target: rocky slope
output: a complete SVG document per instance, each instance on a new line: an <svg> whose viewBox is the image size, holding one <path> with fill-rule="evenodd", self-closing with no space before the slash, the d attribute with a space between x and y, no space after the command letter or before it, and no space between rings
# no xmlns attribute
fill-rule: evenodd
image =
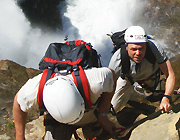
<svg viewBox="0 0 180 140"><path fill-rule="evenodd" d="M14 133L14 131L12 130L14 126L13 124L12 111L13 99L16 93L21 87L28 79L33 77L39 73L41 73L37 70L35 70L30 68L26 68L17 64L17 63L7 60L1 60L0 63L0 104L0 128L1 130L0 135L5 133L11 137L13 137ZM31 121L33 119L35 119L35 117L31 117ZM35 114L36 118L38 117ZM34 116L33 114L32 116ZM1 136L0 138L1 140Z"/></svg>
<svg viewBox="0 0 180 140"><path fill-rule="evenodd" d="M130 126L135 119L137 121L152 114L154 115L150 118L145 118L145 120L141 122L124 138L122 140L128 139L133 140L145 140L143 139L150 140L155 140L153 139L163 140L167 139L174 140L178 140L180 133L180 122L179 118L180 114L180 99L178 99L180 95L173 95L173 101L177 99L174 103L173 110L169 113L163 114L159 114L153 113L158 110L157 108L159 105L159 101L154 102L150 102L138 95L135 95L139 97L138 100L140 103L135 102L137 101L130 101L128 105L118 114L118 121L122 124L126 126ZM34 69L26 68L14 62L7 60L0 60L0 98L1 102L0 107L0 128L1 130L0 135L0 139L5 140L14 140L15 133L13 121L12 112L13 99L16 93L25 82L30 78L40 73L40 71ZM26 127L26 136L27 140L39 140L43 138L44 132L43 119L42 117L38 118L39 111L35 110L35 111L28 113L28 123ZM79 134L82 138L82 134L81 130L77 130ZM114 116L109 116L111 120L115 120Z"/></svg>

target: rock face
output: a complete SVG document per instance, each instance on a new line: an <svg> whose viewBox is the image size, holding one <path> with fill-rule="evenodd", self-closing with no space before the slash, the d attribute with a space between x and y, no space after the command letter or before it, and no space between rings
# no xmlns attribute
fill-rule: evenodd
<svg viewBox="0 0 180 140"><path fill-rule="evenodd" d="M25 136L26 134L26 139L29 140L34 140L32 139L37 140L42 140L45 133L45 128L43 124L43 116L40 116L38 119L34 120L33 121L28 123L26 126L27 130L26 128L26 132Z"/></svg>
<svg viewBox="0 0 180 140"><path fill-rule="evenodd" d="M13 101L14 97L17 92L21 87L28 79L33 77L39 73L40 73L40 71L29 68L26 68L17 64L17 63L7 60L1 60L0 63L0 127L1 131L0 134L6 133L9 128L11 129L13 125L12 110ZM10 132L8 132L11 134L14 134ZM11 131L10 129L9 131ZM2 139L4 139L3 137Z"/></svg>
<svg viewBox="0 0 180 140"><path fill-rule="evenodd" d="M154 139L161 140L179 140L180 136L180 117L180 108L179 110L180 105L180 104L178 104L174 106L172 111L170 113L162 114L158 117L150 120L148 120L134 129L132 132L131 136L130 136L129 140L156 140ZM177 111L178 109L178 112L175 111Z"/></svg>
<svg viewBox="0 0 180 140"><path fill-rule="evenodd" d="M122 140L128 140L126 139L135 140L155 140L153 139L162 140L178 140L180 137L180 95L173 95L173 99L174 103L172 111L169 113L161 114L148 118L146 117L152 114L156 114L157 108L159 105L159 101L155 102L151 102L139 96L140 103L133 101L129 102L129 103L118 115L118 121L124 125L128 126L131 125L134 120L138 121L143 118L145 118L143 122L139 123L125 138L122 138ZM33 69L26 68L14 62L7 60L2 60L0 63L0 102L1 100L0 109L0 126L1 130L0 135L0 139L5 140L15 140L15 132L13 123L12 110L13 99L16 93L27 80L31 78L40 73L40 71ZM43 120L42 116L38 118L38 112L34 111L36 112L29 113L28 118L28 122L29 122L26 126L26 140L30 140L34 139L39 140L44 136L44 131ZM83 138L81 128L77 131L81 138ZM74 137L71 138L74 140ZM112 120L111 116L110 117Z"/></svg>

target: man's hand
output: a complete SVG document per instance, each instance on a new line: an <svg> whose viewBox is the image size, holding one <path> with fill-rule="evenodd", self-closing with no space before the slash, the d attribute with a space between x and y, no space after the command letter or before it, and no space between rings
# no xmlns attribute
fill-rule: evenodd
<svg viewBox="0 0 180 140"><path fill-rule="evenodd" d="M159 64L159 67L161 70L166 76L165 92L164 94L170 96L173 94L175 82L175 74L172 68L171 64L169 60L167 60L167 61L161 64ZM171 107L170 102L168 98L167 97L163 97L160 105L160 109L162 109L162 113L167 112L168 112L172 109L172 105Z"/></svg>
<svg viewBox="0 0 180 140"><path fill-rule="evenodd" d="M102 127L103 127L105 131L107 131L110 135L114 133L114 131L116 128L114 123L109 120L107 116L100 116L99 114L98 119L98 121Z"/></svg>
<svg viewBox="0 0 180 140"><path fill-rule="evenodd" d="M168 98L167 97L163 97L160 104L160 109L162 109L162 113L169 112L172 108L172 107Z"/></svg>

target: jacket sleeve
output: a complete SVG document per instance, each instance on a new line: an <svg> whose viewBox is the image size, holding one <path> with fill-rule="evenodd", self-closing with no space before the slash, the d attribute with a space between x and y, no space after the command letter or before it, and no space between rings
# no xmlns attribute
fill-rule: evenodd
<svg viewBox="0 0 180 140"><path fill-rule="evenodd" d="M153 40L149 40L149 43L152 50L157 60L158 64L161 64L168 60L168 58L164 50L158 42Z"/></svg>

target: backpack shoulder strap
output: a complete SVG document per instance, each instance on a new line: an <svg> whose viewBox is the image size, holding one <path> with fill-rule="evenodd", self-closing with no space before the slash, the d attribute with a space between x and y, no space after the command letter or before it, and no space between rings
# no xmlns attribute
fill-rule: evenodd
<svg viewBox="0 0 180 140"><path fill-rule="evenodd" d="M74 81L79 91L85 102L85 107L88 108L92 107L92 105L90 97L89 87L86 75L84 71L81 66L78 66L78 68L79 70L74 71L73 70L72 75L74 79Z"/></svg>
<svg viewBox="0 0 180 140"><path fill-rule="evenodd" d="M151 49L151 47L149 43L150 42L145 43L147 44L145 57L148 61L149 62L154 65L156 61L156 58L154 54Z"/></svg>
<svg viewBox="0 0 180 140"><path fill-rule="evenodd" d="M39 103L39 108L40 110L43 104L43 92L44 86L47 80L51 78L52 77L54 77L55 72L53 75L53 71L50 69L45 69L43 72L39 85L38 93L37 97L38 105Z"/></svg>
<svg viewBox="0 0 180 140"><path fill-rule="evenodd" d="M133 81L131 76L130 73L130 59L128 53L126 49L126 45L125 44L121 46L121 54L122 68L122 72L121 77L122 79L126 79L127 78L133 86L134 82L135 81Z"/></svg>

